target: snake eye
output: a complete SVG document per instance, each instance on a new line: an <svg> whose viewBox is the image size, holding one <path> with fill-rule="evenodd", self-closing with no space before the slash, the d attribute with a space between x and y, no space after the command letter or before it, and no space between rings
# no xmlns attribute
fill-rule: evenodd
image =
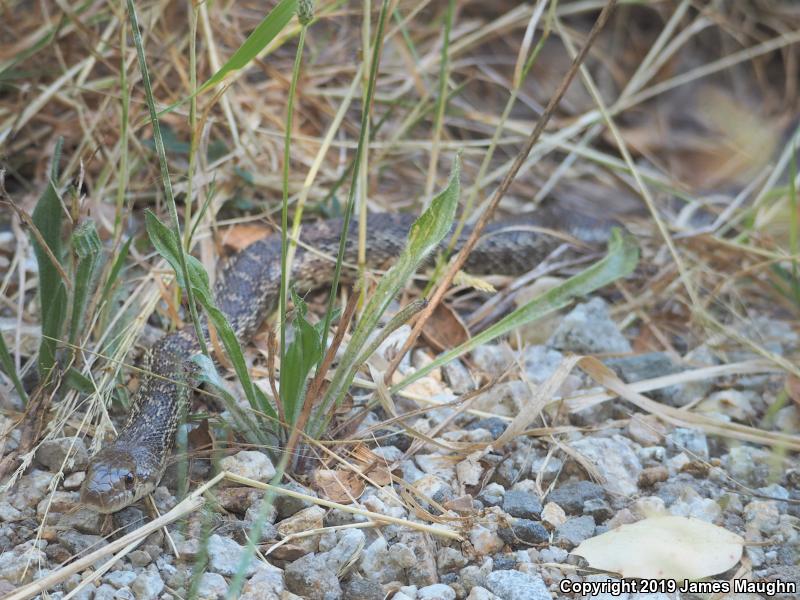
<svg viewBox="0 0 800 600"><path fill-rule="evenodd" d="M134 474L129 472L125 474L124 480L127 487L129 487L133 485L135 480Z"/></svg>

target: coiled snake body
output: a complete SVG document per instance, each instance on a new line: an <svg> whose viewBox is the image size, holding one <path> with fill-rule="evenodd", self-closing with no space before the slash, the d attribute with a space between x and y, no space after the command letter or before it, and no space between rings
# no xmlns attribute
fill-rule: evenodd
<svg viewBox="0 0 800 600"><path fill-rule="evenodd" d="M193 328L186 327L160 339L147 354L144 378L133 400L129 418L114 442L104 447L93 457L81 489L81 503L100 512L116 512L154 490L162 475L173 443L180 412L188 396L187 387L177 381L186 369L186 360L199 349ZM520 274L532 269L564 240L543 232L541 228L562 231L585 243L594 244L606 241L610 224L550 207L512 221L496 223L488 227L466 263L465 270L474 274ZM228 318L240 341L246 342L276 307L280 286L280 266L281 246L279 236L271 236L252 244L234 256L225 266L215 287L215 302ZM334 268L329 257L336 256L343 224L337 219L305 226L292 265L291 282L300 292L330 283ZM374 214L369 216L367 266L373 269L387 268L403 249L414 217L410 215ZM357 225L350 226L346 246L345 262L353 264L357 261Z"/></svg>

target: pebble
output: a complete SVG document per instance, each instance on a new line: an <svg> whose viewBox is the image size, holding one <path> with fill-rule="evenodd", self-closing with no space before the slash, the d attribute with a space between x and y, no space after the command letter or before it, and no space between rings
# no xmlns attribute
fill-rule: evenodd
<svg viewBox="0 0 800 600"><path fill-rule="evenodd" d="M480 556L493 554L501 550L505 542L496 532L489 529L477 523L470 531L469 537L470 541L473 546L476 553Z"/></svg>
<svg viewBox="0 0 800 600"><path fill-rule="evenodd" d="M277 494L273 502L277 516L277 520L283 520L294 515L302 510L314 506L312 501L283 494ZM318 495L315 491L300 485L292 482L279 486L282 488L291 491L303 494L316 498Z"/></svg>
<svg viewBox="0 0 800 600"><path fill-rule="evenodd" d="M590 461L604 479L606 489L611 493L622 496L632 496L638 492L638 479L642 466L629 440L621 435L615 435L611 437L585 437L572 443L572 447Z"/></svg>
<svg viewBox="0 0 800 600"><path fill-rule="evenodd" d="M548 502L553 502L559 506L568 514L578 514L582 512L585 502L589 500L605 498L605 490L599 485L593 482L585 480L578 480L565 483L551 491L547 497Z"/></svg>
<svg viewBox="0 0 800 600"><path fill-rule="evenodd" d="M291 592L309 600L336 600L342 597L342 590L336 572L329 568L324 557L316 554L307 554L288 565L285 571L285 579L287 588Z"/></svg>
<svg viewBox="0 0 800 600"><path fill-rule="evenodd" d="M551 595L541 576L510 570L498 570L489 574L486 578L486 588L491 592L504 600L551 600Z"/></svg>
<svg viewBox="0 0 800 600"><path fill-rule="evenodd" d="M530 545L536 545L549 541L549 534L547 530L540 522L521 518L513 519L509 528L502 528L498 530L498 535L508 544L513 547L526 547Z"/></svg>
<svg viewBox="0 0 800 600"><path fill-rule="evenodd" d="M202 574L197 590L197 597L201 600L223 600L228 592L228 584L222 576L216 573L207 572Z"/></svg>
<svg viewBox="0 0 800 600"><path fill-rule="evenodd" d="M502 507L504 511L512 516L527 519L539 519L543 508L540 499L532 493L513 489L508 491L504 494Z"/></svg>
<svg viewBox="0 0 800 600"><path fill-rule="evenodd" d="M555 539L556 543L568 548L576 546L586 539L594 535L596 526L593 516L584 515L584 516L575 517L568 520L557 528L555 534Z"/></svg>
<svg viewBox="0 0 800 600"><path fill-rule="evenodd" d="M31 581L35 572L35 568L27 568L29 561L31 565L46 564L47 557L43 551L31 541L22 544L18 545L11 550L0 554L0 579L4 579L17 584L23 584Z"/></svg>
<svg viewBox="0 0 800 600"><path fill-rule="evenodd" d="M506 371L513 361L512 353L508 347L494 344L483 344L474 349L471 354L473 362L478 369L483 371L493 377L499 377Z"/></svg>
<svg viewBox="0 0 800 600"><path fill-rule="evenodd" d="M137 599L153 599L158 598L165 586L165 585L155 565L151 565L148 569L138 575L131 585L130 589L135 595Z"/></svg>
<svg viewBox="0 0 800 600"><path fill-rule="evenodd" d="M444 584L439 583L423 587L418 590L416 598L419 600L455 600L456 594L454 590L449 586Z"/></svg>
<svg viewBox="0 0 800 600"><path fill-rule="evenodd" d="M485 486L483 490L478 494L477 499L485 505L483 506L499 506L502 504L506 490L502 485L492 482Z"/></svg>
<svg viewBox="0 0 800 600"><path fill-rule="evenodd" d="M551 501L544 505L541 516L542 521L554 528L565 522L567 518L566 513L562 507L555 502ZM586 502L590 502L593 500L589 500Z"/></svg>
<svg viewBox="0 0 800 600"><path fill-rule="evenodd" d="M245 549L232 539L218 535L220 534L214 534L209 537L207 548L209 564L209 569L213 572L229 577L234 575L237 572L242 555ZM248 566L245 572L245 576L250 576L255 573L258 560L256 557L252 557Z"/></svg>
<svg viewBox="0 0 800 600"><path fill-rule="evenodd" d="M52 472L59 472L67 456L69 457L64 468L64 473L71 473L85 470L88 465L89 455L84 443L83 439L74 437L63 437L42 441L36 453L36 461Z"/></svg>
<svg viewBox="0 0 800 600"><path fill-rule="evenodd" d="M607 303L601 298L594 298L588 302L577 305L572 311L563 318L550 338L547 345L558 350L572 352L579 354L598 354L605 353L624 354L632 351L630 344L620 331L610 316Z"/></svg>
<svg viewBox="0 0 800 600"><path fill-rule="evenodd" d="M476 586L471 588L470 592L466 600L504 600L481 586Z"/></svg>
<svg viewBox="0 0 800 600"><path fill-rule="evenodd" d="M368 579L354 578L344 585L343 596L349 600L383 600L385 596L383 586L376 582ZM398 598L398 594L395 594L394 598Z"/></svg>
<svg viewBox="0 0 800 600"><path fill-rule="evenodd" d="M221 468L237 475L265 483L270 481L276 474L275 468L267 455L259 451L243 450L234 455L223 458L220 462Z"/></svg>
<svg viewBox="0 0 800 600"><path fill-rule="evenodd" d="M13 495L10 499L10 503L19 510L29 507L36 507L39 502L44 496L47 489L53 477L51 473L38 469L34 469L26 475L22 476L17 484L16 489Z"/></svg>
<svg viewBox="0 0 800 600"><path fill-rule="evenodd" d="M709 448L706 436L701 430L680 427L672 430L666 436L666 445L668 449L673 452L685 452L693 458L707 461L709 458Z"/></svg>
<svg viewBox="0 0 800 600"><path fill-rule="evenodd" d="M496 384L486 391L476 396L472 405L474 409L490 412L497 415L507 417L513 417L517 415L529 399L531 394L531 386L523 381L508 381ZM506 423L504 423L503 430L505 429Z"/></svg>
<svg viewBox="0 0 800 600"><path fill-rule="evenodd" d="M541 345L534 345L526 348L523 355L526 376L531 383L540 384L547 380L556 370L563 360L563 354L551 348Z"/></svg>
<svg viewBox="0 0 800 600"><path fill-rule="evenodd" d="M290 593L285 590L284 571L268 563L259 562L256 572L245 584L242 589L240 600L281 600L284 593Z"/></svg>
<svg viewBox="0 0 800 600"><path fill-rule="evenodd" d="M465 394L478 388L469 370L459 359L448 361L442 368L442 374L445 381L453 392L460 395Z"/></svg>
<svg viewBox="0 0 800 600"><path fill-rule="evenodd" d="M117 571L111 571L103 576L103 580L116 588L129 587L137 577L136 572L125 570L119 570Z"/></svg>

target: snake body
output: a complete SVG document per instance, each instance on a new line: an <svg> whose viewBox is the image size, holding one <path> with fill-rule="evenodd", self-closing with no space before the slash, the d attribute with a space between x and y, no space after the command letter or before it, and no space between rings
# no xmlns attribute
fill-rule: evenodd
<svg viewBox="0 0 800 600"><path fill-rule="evenodd" d="M81 503L102 513L115 512L153 491L162 476L173 444L180 413L188 397L185 374L189 357L199 350L193 327L186 327L161 338L146 355L145 375L133 399L128 420L113 443L102 448L91 460L81 491ZM463 269L474 274L519 274L531 270L564 240L543 232L541 228L562 231L585 243L594 244L606 241L610 226L595 219L550 208L510 221L495 223L487 227ZM247 342L258 329L266 316L276 309L280 286L281 237L273 235L253 243L233 256L222 270L214 289L216 303L226 316L241 342ZM336 255L343 226L341 219L331 219L304 226L292 265L291 283L301 292L329 284L334 270L330 257ZM410 214L370 214L367 241L367 268L387 269L406 246L409 231L414 219ZM345 263L357 263L358 227L353 222L346 239ZM456 248L465 240L470 231L465 229Z"/></svg>

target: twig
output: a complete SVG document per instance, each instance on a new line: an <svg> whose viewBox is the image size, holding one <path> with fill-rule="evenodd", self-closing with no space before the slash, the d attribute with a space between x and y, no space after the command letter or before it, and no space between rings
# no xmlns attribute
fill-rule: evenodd
<svg viewBox="0 0 800 600"><path fill-rule="evenodd" d="M524 146L515 159L509 170L475 225L465 244L455 257L430 300L427 308L420 314L410 335L387 369L384 379L387 384L391 381L392 375L405 355L414 344L426 322L431 316L449 289L455 276L464 264L471 251L477 243L484 229L492 217L498 204L505 194L545 128L591 47L610 16L617 0L609 0L601 12L588 36L585 44L573 61L569 69L545 108Z"/></svg>

